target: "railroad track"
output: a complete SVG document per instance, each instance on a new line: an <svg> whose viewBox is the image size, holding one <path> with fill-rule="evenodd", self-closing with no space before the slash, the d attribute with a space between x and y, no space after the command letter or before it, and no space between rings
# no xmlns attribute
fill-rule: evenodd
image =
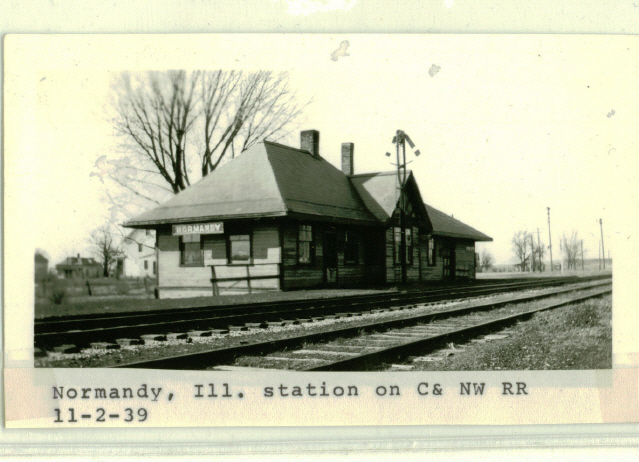
<svg viewBox="0 0 639 462"><path fill-rule="evenodd" d="M251 367L316 371L323 370L337 371L344 370L375 370L381 363L399 360L414 353L439 347L447 342L483 333L531 316L540 311L556 308L611 293L610 282L596 282L586 287L558 289L547 293L531 295L522 295L495 302L478 302L469 306L437 311L408 309L401 312L400 316L319 332L294 336L262 342L258 342L171 357L118 365L113 367L198 370L207 369L228 369ZM533 310L527 309L525 305L545 298L557 298Z"/></svg>
<svg viewBox="0 0 639 462"><path fill-rule="evenodd" d="M34 327L34 344L41 351L73 352L85 347L92 346L96 348L116 348L120 345L137 344L151 339L162 340L167 338L182 339L195 336L206 336L214 333L223 334L231 330L244 330L250 327L261 327L278 326L335 316L342 317L378 309L384 309L401 306L432 303L491 295L505 292L558 286L571 283L608 280L610 276L597 276L589 278L558 278L497 283L466 287L445 287L422 292L387 293L307 300L301 300L227 306L158 310L142 312L71 316L70 317L36 320Z"/></svg>

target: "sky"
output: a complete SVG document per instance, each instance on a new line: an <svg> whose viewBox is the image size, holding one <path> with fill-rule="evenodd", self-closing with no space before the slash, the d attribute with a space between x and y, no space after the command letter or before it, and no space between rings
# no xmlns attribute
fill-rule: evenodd
<svg viewBox="0 0 639 462"><path fill-rule="evenodd" d="M104 198L106 187L95 174L95 163L102 155L114 160L121 151L107 112L114 79L122 72L171 69L267 69L286 72L301 101L312 100L299 121L299 128L320 130L320 155L339 167L341 142L355 143L355 173L394 169L385 153L394 149L391 139L398 128L407 132L422 154L416 158L409 149L408 156L425 202L493 237L494 242L478 245L492 253L499 264L513 261L511 238L517 230L540 231L541 242L548 244L547 206L551 209L553 256L557 259L560 235L576 230L583 241L586 258L597 258L600 235L599 218L603 220L605 246L613 258L637 203L632 186L636 183L639 110L639 57L636 37L593 36L357 35L234 35L148 36L13 36L6 39L5 110L5 243L28 241L24 255L39 247L48 253L54 265L68 255L89 255L88 235L110 217ZM300 146L297 129L282 143ZM343 49L335 61L331 53Z"/></svg>

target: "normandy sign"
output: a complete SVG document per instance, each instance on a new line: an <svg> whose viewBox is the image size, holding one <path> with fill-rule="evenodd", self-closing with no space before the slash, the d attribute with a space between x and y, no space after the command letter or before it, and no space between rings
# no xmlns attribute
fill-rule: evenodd
<svg viewBox="0 0 639 462"><path fill-rule="evenodd" d="M224 229L223 222L209 222L211 223L187 224L173 225L173 235L180 235L203 234L224 234Z"/></svg>

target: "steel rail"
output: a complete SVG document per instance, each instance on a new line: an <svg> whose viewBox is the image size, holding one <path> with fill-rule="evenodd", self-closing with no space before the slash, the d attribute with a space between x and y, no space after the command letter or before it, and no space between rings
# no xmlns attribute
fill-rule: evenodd
<svg viewBox="0 0 639 462"><path fill-rule="evenodd" d="M197 370L224 364L232 361L241 356L261 356L278 351L297 348L305 343L325 342L337 338L352 337L364 332L410 326L422 322L432 321L433 319L455 317L473 312L493 309L513 303L523 303L542 299L577 291L591 289L602 284L581 288L574 288L558 290L549 293L515 297L505 300L474 305L442 311L426 313L389 320L377 321L361 325L336 329L324 332L293 336L285 338L199 352L116 365L110 367L117 368L165 369L182 370ZM603 293L610 293L612 289L606 289Z"/></svg>
<svg viewBox="0 0 639 462"><path fill-rule="evenodd" d="M314 300L280 309L268 309L264 311L253 311L245 312L236 310L224 311L201 311L188 313L178 312L169 317L156 316L128 317L124 319L112 319L112 323L97 322L89 323L85 321L67 327L66 331L35 332L33 341L37 346L47 349L57 345L70 344L78 346L87 345L92 342L113 341L118 338L137 338L146 334L165 334L169 332L185 332L189 330L208 330L216 328L226 328L230 325L244 324L248 322L262 322L289 319L294 320L301 317L317 317L333 314L337 308L354 312L362 311L373 308L383 308L405 304L419 304L467 298L513 290L519 290L568 284L575 281L562 279L549 281L540 281L484 287L462 288L455 290L421 293L413 293L406 296L380 297L372 297L349 304L339 304L332 300L326 305L323 300Z"/></svg>
<svg viewBox="0 0 639 462"><path fill-rule="evenodd" d="M483 282L477 285L458 285L443 287L439 287L426 291L382 292L378 293L320 298L309 300L287 300L256 303L243 303L232 305L226 305L160 309L141 311L59 316L36 319L34 325L35 333L57 332L71 329L77 326L85 327L87 323L101 323L99 327L104 327L110 323L118 323L135 318L142 320L159 316L183 315L197 315L204 312L214 312L218 313L257 310L280 309L284 307L301 308L320 305L340 305L351 302L365 302L371 300L410 298L420 295L424 296L463 290L486 290L499 287L513 287L542 284L585 282L602 279L610 279L608 275L583 278L573 277L565 277L542 279L531 279L508 281L501 280L497 283L487 283Z"/></svg>
<svg viewBox="0 0 639 462"><path fill-rule="evenodd" d="M487 330L493 330L497 327L508 325L516 321L529 318L538 313L562 307L605 295L611 293L613 289L609 289L592 294L557 303L544 307L504 317L425 338L393 346L376 351L314 367L303 369L307 371L364 371L389 361L398 361L415 354L416 350L422 354L436 349L442 345L453 340L475 336L479 333L483 333Z"/></svg>

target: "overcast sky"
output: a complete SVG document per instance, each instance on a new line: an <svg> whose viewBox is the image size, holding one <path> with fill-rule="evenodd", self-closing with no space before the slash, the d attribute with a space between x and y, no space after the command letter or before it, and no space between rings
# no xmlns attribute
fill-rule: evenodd
<svg viewBox="0 0 639 462"><path fill-rule="evenodd" d="M411 163L425 202L493 237L494 242L483 245L502 263L512 260L511 241L514 231L539 229L542 242L548 243L546 206L551 208L553 255L559 256L559 235L576 230L583 239L587 257L598 257L599 218L603 218L606 247L614 258L616 243L630 204L638 203L629 188L635 183L639 112L639 63L636 38L595 36L371 36L365 35L169 36L75 36L7 37L5 92L5 214L8 236L28 243L25 255L37 247L47 251L55 264L71 253L88 255L87 236L109 218L102 182L91 173L99 156L116 157L118 145L105 112L114 78L122 71L139 72L150 69L267 69L290 72L291 84L303 101L312 98L299 127L320 130L320 155L338 166L341 142L355 143L355 173L394 169L384 152L393 150L392 138L396 129L406 130L422 153ZM331 54L347 39L346 55L332 61ZM284 142L299 147L297 132Z"/></svg>

